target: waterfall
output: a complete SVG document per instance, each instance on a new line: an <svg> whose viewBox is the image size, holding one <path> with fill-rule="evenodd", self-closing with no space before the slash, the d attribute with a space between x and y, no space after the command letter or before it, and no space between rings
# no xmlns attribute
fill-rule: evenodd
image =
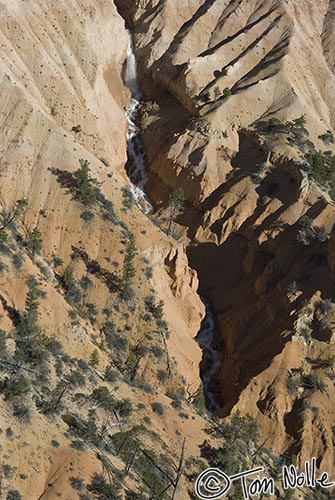
<svg viewBox="0 0 335 500"><path fill-rule="evenodd" d="M215 379L220 367L220 355L218 350L215 345L217 330L215 314L209 302L204 297L200 295L201 300L205 306L206 314L202 322L201 327L196 337L196 340L203 352L203 358L201 364L201 371L200 375L202 380L204 393L207 409L215 414L220 408L218 400L218 391L215 391Z"/></svg>
<svg viewBox="0 0 335 500"><path fill-rule="evenodd" d="M128 164L127 173L131 183L131 191L135 200L143 212L147 214L151 212L153 207L148 197L145 193L144 189L147 179L147 173L145 163L145 155L137 124L139 108L142 97L137 80L137 66L131 34L127 50L127 55L126 66L124 76L124 82L132 94L126 113L126 117L128 125L126 134L128 151Z"/></svg>

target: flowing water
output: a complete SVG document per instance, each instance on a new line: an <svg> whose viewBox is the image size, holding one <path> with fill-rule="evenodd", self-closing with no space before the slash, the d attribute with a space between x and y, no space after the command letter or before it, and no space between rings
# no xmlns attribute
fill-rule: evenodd
<svg viewBox="0 0 335 500"><path fill-rule="evenodd" d="M131 182L131 190L134 198L144 213L150 213L153 207L149 199L145 193L145 186L147 179L147 175L145 157L143 146L141 142L139 129L137 124L139 108L142 98L137 79L137 66L132 37L130 36L127 52L127 59L124 77L125 84L131 92L131 99L126 112L126 116L128 124L127 132L128 160L127 174ZM201 297L206 309L206 315L202 323L201 328L197 335L196 339L203 352L203 359L201 365L201 377L203 384L206 405L209 411L214 412L218 411L220 407L215 389L215 378L220 366L220 358L219 353L215 347L216 331L216 322L214 313L208 301L203 297Z"/></svg>
<svg viewBox="0 0 335 500"><path fill-rule="evenodd" d="M215 413L220 409L220 405L218 401L218 392L216 388L215 380L220 366L220 356L219 351L216 347L217 328L215 315L209 302L202 296L200 296L206 310L206 315L202 322L201 327L197 335L196 340L203 352L200 374L202 380L206 406L209 411Z"/></svg>
<svg viewBox="0 0 335 500"><path fill-rule="evenodd" d="M143 146L140 137L139 129L137 123L139 109L142 97L137 80L137 68L136 57L134 52L132 36L130 36L127 52L127 58L124 79L125 84L131 92L131 98L126 113L126 117L128 125L127 130L128 163L127 172L129 178L131 182L131 191L134 198L144 213L148 214L152 211L153 207L149 199L144 190L147 179L147 174L145 162L145 156Z"/></svg>

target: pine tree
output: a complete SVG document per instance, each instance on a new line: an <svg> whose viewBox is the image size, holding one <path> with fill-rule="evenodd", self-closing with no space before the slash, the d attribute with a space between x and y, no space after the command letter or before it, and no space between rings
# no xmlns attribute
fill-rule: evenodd
<svg viewBox="0 0 335 500"><path fill-rule="evenodd" d="M170 214L169 223L167 231L168 236L170 234L175 215L175 212L182 207L185 201L185 196L183 188L179 187L174 190L170 195L169 199L170 203Z"/></svg>
<svg viewBox="0 0 335 500"><path fill-rule="evenodd" d="M123 292L123 294L127 294L129 290L129 285L130 279L135 276L135 269L133 263L133 261L137 253L136 245L134 236L131 232L129 239L126 250L121 281L121 285Z"/></svg>
<svg viewBox="0 0 335 500"><path fill-rule="evenodd" d="M97 367L100 361L100 358L99 353L97 349L94 349L92 353L91 352L90 360L89 362L91 366L96 367Z"/></svg>
<svg viewBox="0 0 335 500"><path fill-rule="evenodd" d="M64 271L62 278L63 284L65 289L68 290L74 282L74 276L73 269L69 266L67 266Z"/></svg>
<svg viewBox="0 0 335 500"><path fill-rule="evenodd" d="M97 179L91 177L90 172L89 164L90 166L89 160L79 159L80 167L74 174L76 192L75 197L76 199L85 205L91 205L96 203L96 189L99 184Z"/></svg>
<svg viewBox="0 0 335 500"><path fill-rule="evenodd" d="M42 249L42 245L43 243L41 231L39 230L37 226L33 229L33 230L28 233L27 244L29 249L31 250L34 259L35 253L40 253Z"/></svg>
<svg viewBox="0 0 335 500"><path fill-rule="evenodd" d="M15 202L11 209L3 209L0 218L1 222L0 231L0 239L4 241L7 240L8 235L7 234L7 230L11 225L13 223L20 217L21 217L24 212L25 208L27 207L28 203L26 199L15 200Z"/></svg>
<svg viewBox="0 0 335 500"><path fill-rule="evenodd" d="M18 335L23 337L37 335L40 331L37 321L38 321L38 310L39 306L38 291L37 287L33 285L29 290L26 296L25 305L25 311L22 313L20 313L20 320L18 325L16 329Z"/></svg>

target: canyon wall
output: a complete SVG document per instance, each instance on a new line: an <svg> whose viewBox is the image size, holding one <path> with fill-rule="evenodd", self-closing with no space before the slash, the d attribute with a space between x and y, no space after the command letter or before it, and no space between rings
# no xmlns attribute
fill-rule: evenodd
<svg viewBox="0 0 335 500"><path fill-rule="evenodd" d="M142 120L143 136L150 171L148 191L164 213L170 191L181 186L187 198L187 205L178 220L189 240L188 252L190 264L198 273L201 291L213 304L219 324L218 344L221 351L221 368L216 383L222 418L239 409L256 417L262 430L262 439L277 453L287 452L299 457L301 463L310 456L318 456L318 464L332 471L333 455L332 421L333 379L326 360L333 357L333 305L328 308L322 304L334 301L331 261L334 217L334 207L326 186L316 182L306 160L308 148L334 151L333 140L325 143L324 134L332 135L334 128L333 96L335 79L333 63L333 2L257 1L227 1L202 2L138 2L136 10L132 12L137 54L141 64L143 88L149 103L143 106ZM304 114L301 137L293 136L294 120ZM320 388L311 388L307 383L311 376L321 380ZM289 388L296 377L300 377L295 390Z"/></svg>

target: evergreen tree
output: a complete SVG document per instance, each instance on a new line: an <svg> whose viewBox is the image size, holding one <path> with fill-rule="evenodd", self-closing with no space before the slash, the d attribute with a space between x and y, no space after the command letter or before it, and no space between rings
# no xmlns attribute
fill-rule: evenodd
<svg viewBox="0 0 335 500"><path fill-rule="evenodd" d="M94 349L92 353L91 352L90 360L89 362L91 366L96 367L98 366L100 359L99 353L97 349Z"/></svg>
<svg viewBox="0 0 335 500"><path fill-rule="evenodd" d="M42 249L42 245L43 243L41 231L39 230L37 226L33 229L33 230L28 233L27 244L29 249L31 250L34 259L35 253L40 253Z"/></svg>
<svg viewBox="0 0 335 500"><path fill-rule="evenodd" d="M15 222L18 218L22 216L26 207L27 207L28 203L26 199L19 199L21 200L16 200L13 207L9 209L3 209L0 218L0 237L4 242L8 237L7 233L7 229L10 228L11 224Z"/></svg>
<svg viewBox="0 0 335 500"><path fill-rule="evenodd" d="M75 198L79 201L85 205L91 205L97 202L96 195L97 197L96 189L99 184L97 179L91 177L90 172L89 164L90 166L89 160L79 159L80 167L74 174L76 193Z"/></svg>
<svg viewBox="0 0 335 500"><path fill-rule="evenodd" d="M123 292L123 296L126 297L129 290L129 285L130 279L135 276L135 269L133 263L133 261L137 253L136 245L134 236L131 232L127 246L126 251L123 268L123 271L121 279L121 285Z"/></svg>
<svg viewBox="0 0 335 500"><path fill-rule="evenodd" d="M38 294L38 290L36 286L32 286L29 290L26 296L25 305L25 311L22 313L20 313L20 320L18 325L16 329L18 335L24 337L33 335L38 334L40 330L37 323L38 317L38 311L39 303Z"/></svg>
<svg viewBox="0 0 335 500"><path fill-rule="evenodd" d="M175 215L175 212L180 209L183 205L185 201L185 196L183 188L179 187L174 190L170 195L169 199L170 203L170 214L169 223L167 231L168 236L170 234Z"/></svg>

